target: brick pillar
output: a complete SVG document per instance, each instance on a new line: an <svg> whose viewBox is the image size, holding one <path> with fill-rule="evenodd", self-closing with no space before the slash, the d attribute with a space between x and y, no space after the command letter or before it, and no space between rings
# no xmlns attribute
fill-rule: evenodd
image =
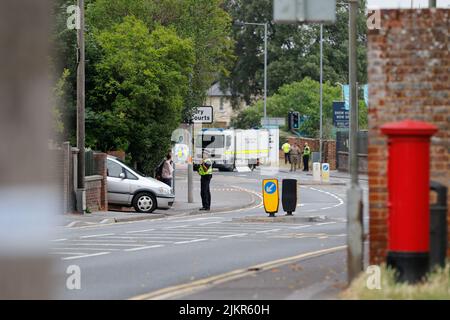
<svg viewBox="0 0 450 320"><path fill-rule="evenodd" d="M96 169L96 174L100 175L103 177L101 185L101 193L100 206L100 210L106 211L108 210L107 191L107 154L103 153L95 153L94 156L95 165Z"/></svg>

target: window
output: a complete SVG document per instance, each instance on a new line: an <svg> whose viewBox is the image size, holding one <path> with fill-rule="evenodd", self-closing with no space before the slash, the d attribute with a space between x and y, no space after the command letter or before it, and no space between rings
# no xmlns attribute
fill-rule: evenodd
<svg viewBox="0 0 450 320"><path fill-rule="evenodd" d="M226 139L226 146L227 148L231 147L232 143L232 138L231 136L227 136Z"/></svg>
<svg viewBox="0 0 450 320"><path fill-rule="evenodd" d="M219 111L223 112L224 110L224 98L222 97L221 96L220 101Z"/></svg>
<svg viewBox="0 0 450 320"><path fill-rule="evenodd" d="M225 140L223 135L199 135L196 141L196 147L200 148L223 148Z"/></svg>
<svg viewBox="0 0 450 320"><path fill-rule="evenodd" d="M107 175L110 177L120 178L120 174L123 173L123 167L118 164L112 161L108 160L107 163Z"/></svg>
<svg viewBox="0 0 450 320"><path fill-rule="evenodd" d="M138 180L138 178L133 174L129 171L125 169L126 178L132 180Z"/></svg>

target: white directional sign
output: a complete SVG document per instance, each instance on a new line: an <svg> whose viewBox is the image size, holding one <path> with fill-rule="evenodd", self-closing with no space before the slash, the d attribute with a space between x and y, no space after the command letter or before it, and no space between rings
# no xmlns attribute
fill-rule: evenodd
<svg viewBox="0 0 450 320"><path fill-rule="evenodd" d="M274 0L274 19L276 23L296 23L300 22L311 23L320 23L335 22L336 18L336 0Z"/></svg>
<svg viewBox="0 0 450 320"><path fill-rule="evenodd" d="M264 126L284 126L286 123L286 119L284 118L275 118L271 117L269 118L261 118L261 125Z"/></svg>
<svg viewBox="0 0 450 320"><path fill-rule="evenodd" d="M192 119L194 123L204 123L209 124L213 123L213 107L211 106L204 106L202 107L198 107L196 112L193 116Z"/></svg>

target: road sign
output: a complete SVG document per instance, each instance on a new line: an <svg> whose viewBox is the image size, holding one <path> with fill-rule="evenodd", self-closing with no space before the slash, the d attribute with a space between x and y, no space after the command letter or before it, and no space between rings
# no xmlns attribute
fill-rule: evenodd
<svg viewBox="0 0 450 320"><path fill-rule="evenodd" d="M272 118L261 118L261 126L265 127L268 126L285 126L286 122L285 118L276 118L270 117Z"/></svg>
<svg viewBox="0 0 450 320"><path fill-rule="evenodd" d="M200 123L209 124L213 123L213 107L211 106L203 106L197 108L195 113L193 114L192 119L193 123Z"/></svg>
<svg viewBox="0 0 450 320"><path fill-rule="evenodd" d="M175 163L179 164L183 164L187 163L190 155L189 148L186 144L176 144L174 147L172 152L174 156L174 159Z"/></svg>
<svg viewBox="0 0 450 320"><path fill-rule="evenodd" d="M330 167L328 163L323 163L322 166L322 182L329 182L330 172Z"/></svg>
<svg viewBox="0 0 450 320"><path fill-rule="evenodd" d="M274 19L276 23L296 23L300 22L319 23L335 22L336 18L336 0L274 0Z"/></svg>
<svg viewBox="0 0 450 320"><path fill-rule="evenodd" d="M346 102L333 102L333 125L337 128L348 128L349 126L349 110L346 110L345 103Z"/></svg>
<svg viewBox="0 0 450 320"><path fill-rule="evenodd" d="M266 179L264 180L263 181L263 198L264 206L266 213L268 213L272 216L276 213L278 212L279 202L279 195L278 180L276 179Z"/></svg>

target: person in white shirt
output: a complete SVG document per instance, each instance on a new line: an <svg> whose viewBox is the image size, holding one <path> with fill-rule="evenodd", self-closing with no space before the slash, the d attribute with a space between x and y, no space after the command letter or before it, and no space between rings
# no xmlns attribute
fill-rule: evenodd
<svg viewBox="0 0 450 320"><path fill-rule="evenodd" d="M166 160L164 162L161 175L161 181L168 185L168 186L172 187L173 173L174 172L173 163L171 159L171 154L169 154L166 156Z"/></svg>

